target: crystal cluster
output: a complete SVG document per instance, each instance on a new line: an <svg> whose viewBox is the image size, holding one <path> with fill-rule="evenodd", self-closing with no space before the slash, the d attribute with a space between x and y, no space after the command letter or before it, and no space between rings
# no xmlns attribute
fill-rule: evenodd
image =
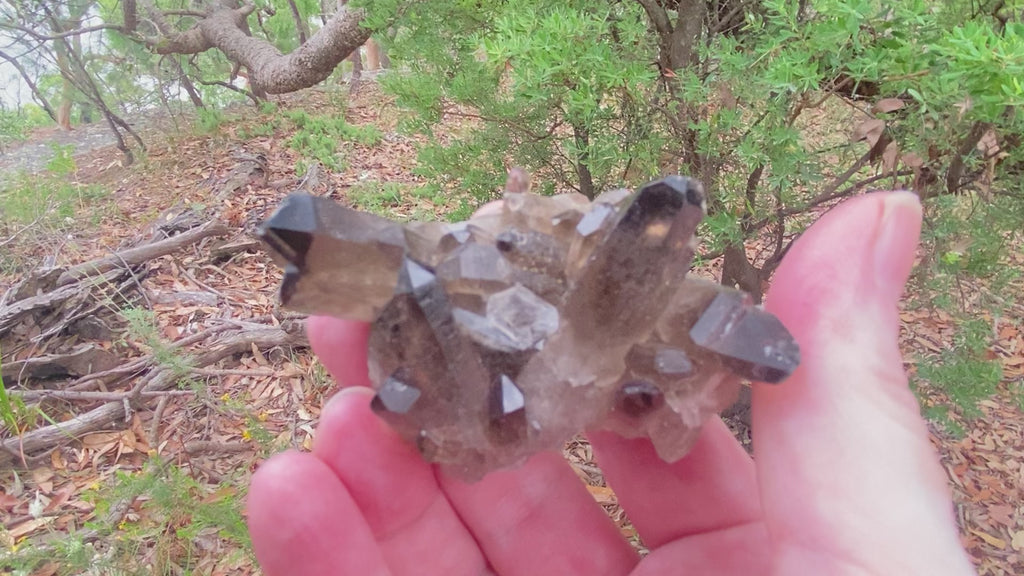
<svg viewBox="0 0 1024 576"><path fill-rule="evenodd" d="M705 197L698 181L671 175L636 191L613 190L591 201L577 194L548 197L507 190L500 209L459 224L395 222L340 206L324 197L291 195L263 228L263 237L287 268L280 294L285 305L299 311L372 322L368 368L377 393L371 407L428 459L469 480L517 463L536 452L558 447L582 429L606 428L629 437L649 437L662 458L672 462L687 453L704 421L733 402L741 377L775 384L788 376L800 362L797 345L778 319L752 304L744 293L686 275L695 251L695 231L705 212Z"/></svg>

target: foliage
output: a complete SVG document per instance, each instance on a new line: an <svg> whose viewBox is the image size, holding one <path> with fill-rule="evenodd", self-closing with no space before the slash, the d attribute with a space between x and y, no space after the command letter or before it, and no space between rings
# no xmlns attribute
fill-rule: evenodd
<svg viewBox="0 0 1024 576"><path fill-rule="evenodd" d="M138 472L117 471L108 485L96 484L84 497L95 505L97 519L85 526L103 538L106 545L102 550L82 538L84 532L72 533L54 541L52 546L21 546L6 558L0 557L0 565L16 574L29 574L48 562L57 562L60 574L167 574L190 573L200 556L196 547L199 540L223 540L251 561L251 545L242 511L244 494L232 485L224 484L212 490L199 483L179 467L153 456ZM111 514L112 510L136 501L141 502L138 513L122 520L123 514Z"/></svg>
<svg viewBox="0 0 1024 576"><path fill-rule="evenodd" d="M347 195L352 201L355 208L366 211L386 216L390 215L388 209L401 205L403 194L403 185L391 182L368 181L359 183L351 188Z"/></svg>
<svg viewBox="0 0 1024 576"><path fill-rule="evenodd" d="M688 39L661 34L654 14L662 4L612 1L550 3L537 0L483 2L367 2L370 26L391 31L380 36L393 60L409 71L384 77L383 84L407 112L402 128L427 136L419 158L420 173L449 191L470 193L455 217L464 217L498 190L507 166L520 164L538 175L541 192L577 190L589 195L616 185L635 186L663 173L684 172L702 178L711 195L710 212L700 236L715 253L758 235L776 236L775 248L754 263L766 279L790 242L813 218L812 208L872 187L912 187L928 202L930 254L927 291L954 308L955 283L965 274L999 286L1013 279L1003 264L1007 250L1024 226L1024 147L1020 146L1024 117L1015 112L1024 97L1024 26L1009 9L957 0L854 0L768 0L738 5L742 18L725 22L715 3L688 3L662 13L669 21L692 10L703 23L692 37L692 58L674 61L669 48ZM990 394L995 372L972 354L957 352L942 371L922 371L942 386L954 386L953 401L967 413L978 395ZM433 128L457 122L461 127L451 138L438 138ZM955 388L954 374L973 373Z"/></svg>
<svg viewBox="0 0 1024 576"><path fill-rule="evenodd" d="M358 126L348 123L341 113L331 116L312 116L301 110L289 110L283 114L294 124L297 129L288 142L289 146L299 152L308 160L315 160L331 170L340 171L344 169L344 155L338 151L338 143L353 143L369 147L376 146L382 138L380 130L373 126Z"/></svg>
<svg viewBox="0 0 1024 576"><path fill-rule="evenodd" d="M987 398L993 394L1002 377L1002 369L999 362L984 357L989 345L987 334L988 328L982 321L974 320L962 324L952 349L948 351L937 361L927 361L919 365L918 376L946 392L956 407L968 418L976 417L981 414L977 407L978 402Z"/></svg>
<svg viewBox="0 0 1024 576"><path fill-rule="evenodd" d="M127 323L127 337L136 344L141 345L151 353L157 364L170 370L178 380L182 380L188 375L193 363L191 358L182 354L161 337L155 314L153 311L141 308L127 308L121 311L121 315ZM182 388L189 383L186 381L181 381Z"/></svg>
<svg viewBox="0 0 1024 576"><path fill-rule="evenodd" d="M80 183L72 177L76 167L69 148L57 146L55 150L55 156L47 165L47 171L39 174L15 174L0 181L0 241L19 240L52 235L81 226L82 222L97 218L101 213L96 202L108 196L108 192L100 186ZM0 254L0 269L15 270L20 264L17 253L8 246Z"/></svg>
<svg viewBox="0 0 1024 576"><path fill-rule="evenodd" d="M32 129L53 123L37 105L29 104L14 110L9 110L5 108L0 108L0 152L6 149L12 144L24 140Z"/></svg>
<svg viewBox="0 0 1024 576"><path fill-rule="evenodd" d="M214 108L205 108L197 110L197 116L196 127L201 134L208 134L215 133L225 121L225 115L221 110Z"/></svg>

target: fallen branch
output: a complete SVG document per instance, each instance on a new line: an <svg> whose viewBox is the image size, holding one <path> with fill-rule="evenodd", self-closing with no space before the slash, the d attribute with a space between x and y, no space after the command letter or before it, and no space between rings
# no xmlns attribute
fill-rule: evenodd
<svg viewBox="0 0 1024 576"><path fill-rule="evenodd" d="M237 453L256 450L252 444L238 442L232 443L226 443L213 441L199 440L185 442L184 447L186 453L193 455L205 453L209 454L224 453Z"/></svg>
<svg viewBox="0 0 1024 576"><path fill-rule="evenodd" d="M25 461L28 455L44 450L49 450L65 442L74 440L86 434L112 425L127 416L131 401L139 401L147 397L159 397L158 393L167 391L174 387L181 377L175 370L157 366L141 378L132 389L103 405L64 422L43 427L0 442L0 466L10 465L16 458ZM277 347L298 347L307 346L301 322L285 322L280 326L246 330L225 334L202 347L204 351L194 356L193 365L200 367L209 366L238 354L250 352L255 348L262 351Z"/></svg>
<svg viewBox="0 0 1024 576"><path fill-rule="evenodd" d="M93 274L101 274L111 270L128 266L136 266L152 259L172 253L207 237L227 235L230 231L226 226L218 221L212 220L200 226L167 239L124 250L107 257L80 264L68 269L57 281L57 286L63 286Z"/></svg>

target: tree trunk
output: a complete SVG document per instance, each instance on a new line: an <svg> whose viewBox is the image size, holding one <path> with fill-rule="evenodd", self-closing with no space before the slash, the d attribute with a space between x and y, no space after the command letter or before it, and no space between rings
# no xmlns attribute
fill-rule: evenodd
<svg viewBox="0 0 1024 576"><path fill-rule="evenodd" d="M367 60L367 64L366 68L369 70L377 70L381 68L380 49L379 44L371 37L365 44Z"/></svg>
<svg viewBox="0 0 1024 576"><path fill-rule="evenodd" d="M756 303L761 303L763 296L761 272L748 260L742 243L734 244L725 247L721 281L721 285L736 287L750 294Z"/></svg>
<svg viewBox="0 0 1024 576"><path fill-rule="evenodd" d="M266 93L270 94L287 93L315 85L329 77L339 63L366 42L372 31L361 25L365 14L363 10L339 9L316 34L310 37L307 42L289 54L283 54L270 43L247 34L247 18L255 9L255 5L246 4L238 8L232 7L230 0L222 0L220 7L198 22L195 28L162 39L153 48L159 54L194 54L217 47L230 60L246 67L250 72L250 81L254 94Z"/></svg>
<svg viewBox="0 0 1024 576"><path fill-rule="evenodd" d="M309 25L303 17L298 8L294 0L288 0L288 4L294 21L295 21L297 32L299 36L299 41L300 45L305 44L310 34Z"/></svg>
<svg viewBox="0 0 1024 576"><path fill-rule="evenodd" d="M576 170L579 181L579 189L581 194L592 200L595 198L596 194L592 175L588 165L589 161L589 133L586 127L573 123L573 130L575 143L579 153L575 163Z"/></svg>

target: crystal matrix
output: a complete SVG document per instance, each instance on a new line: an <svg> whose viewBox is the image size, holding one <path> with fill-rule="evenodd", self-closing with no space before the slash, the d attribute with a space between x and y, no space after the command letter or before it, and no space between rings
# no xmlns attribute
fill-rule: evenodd
<svg viewBox="0 0 1024 576"><path fill-rule="evenodd" d="M703 189L694 179L670 175L635 192L614 189L591 202L578 194L544 197L509 188L500 210L458 224L412 223L403 225L346 208L327 199L305 195L290 196L263 228L263 237L287 267L281 294L284 304L298 311L371 321L369 372L377 392L371 407L429 460L467 479L517 463L536 452L558 447L581 429L606 428L630 437L649 437L662 458L674 461L687 453L705 419L732 403L741 377L775 383L787 377L799 363L799 349L777 318L752 305L744 293L687 276L695 245L694 233L706 210Z"/></svg>

